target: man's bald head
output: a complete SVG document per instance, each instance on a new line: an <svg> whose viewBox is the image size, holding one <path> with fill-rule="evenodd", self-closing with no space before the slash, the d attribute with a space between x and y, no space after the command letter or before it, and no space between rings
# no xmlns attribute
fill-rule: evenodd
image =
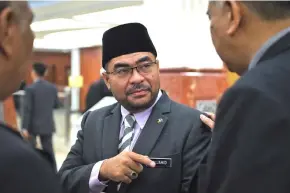
<svg viewBox="0 0 290 193"><path fill-rule="evenodd" d="M239 1L242 3L252 12L254 13L262 19L265 20L269 20L286 19L290 18L290 1ZM223 5L227 3L227 1L223 0L210 0L210 4L211 3L218 7L222 7Z"/></svg>
<svg viewBox="0 0 290 193"><path fill-rule="evenodd" d="M243 1L243 5L244 3L249 9L250 10L264 20L274 20L289 19L290 17L290 1Z"/></svg>
<svg viewBox="0 0 290 193"><path fill-rule="evenodd" d="M211 24L210 26L213 42L218 54L227 65L230 70L236 72L240 75L247 71L249 63L255 54L267 40L280 31L290 26L290 1L247 1L223 0L221 1L210 1L208 8L208 13Z"/></svg>

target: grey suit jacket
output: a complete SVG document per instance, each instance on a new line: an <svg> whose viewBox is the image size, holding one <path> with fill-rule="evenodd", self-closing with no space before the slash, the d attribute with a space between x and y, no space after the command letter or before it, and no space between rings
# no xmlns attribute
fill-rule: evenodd
<svg viewBox="0 0 290 193"><path fill-rule="evenodd" d="M52 134L55 130L55 126L53 116L53 109L57 107L59 103L58 104L57 90L56 86L44 80L39 80L29 86L25 89L25 93L24 106L23 113L22 128L27 129L29 133L33 134L42 135L48 135Z"/></svg>
<svg viewBox="0 0 290 193"><path fill-rule="evenodd" d="M120 191L122 193L128 192L133 193L184 193L189 191L191 181L196 174L202 159L206 153L210 142L211 132L199 119L200 112L196 110L177 103L169 99L165 92L153 108L152 112L133 149L134 152L152 157L161 157L172 158L172 168L157 169L159 168L145 168L138 178L129 185L122 185ZM104 108L86 113L82 122L82 129L78 133L78 138L75 144L71 149L59 172L63 186L69 193L89 193L89 180L91 171L95 163L102 160L116 156L118 152L119 135L121 116L119 103ZM109 182L106 192L116 192L117 188L115 182ZM163 122L156 122L161 118Z"/></svg>

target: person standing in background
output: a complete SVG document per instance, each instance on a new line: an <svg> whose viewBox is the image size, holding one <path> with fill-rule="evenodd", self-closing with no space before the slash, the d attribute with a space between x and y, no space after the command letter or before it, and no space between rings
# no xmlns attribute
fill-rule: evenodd
<svg viewBox="0 0 290 193"><path fill-rule="evenodd" d="M59 103L58 96L58 92L56 86L49 82L43 79L46 73L46 66L42 63L33 63L33 69L31 73L31 76L34 82L34 83L30 85L25 88L24 107L23 111L22 132L25 137L28 138L32 145L36 148L36 137L39 136L43 150L51 154L54 168L57 168L55 161L54 153L53 148L53 142L52 138L55 131L55 126L53 114L53 110L58 107Z"/></svg>
<svg viewBox="0 0 290 193"><path fill-rule="evenodd" d="M20 115L21 117L22 113L21 111L22 105L22 93L25 89L26 85L26 82L23 80L21 83L17 92L13 94L13 99L15 108L19 116Z"/></svg>
<svg viewBox="0 0 290 193"><path fill-rule="evenodd" d="M105 83L103 78L101 77L100 79L92 84L91 85L87 94L86 99L86 107L85 112L95 105L97 103L103 98L107 96L113 96L112 93L107 87Z"/></svg>
<svg viewBox="0 0 290 193"><path fill-rule="evenodd" d="M61 193L61 187L55 173L47 160L37 151L24 141L19 132L2 122L0 122L0 193ZM3 101L7 99L12 94L19 89L19 85L26 75L32 52L34 35L30 27L33 20L33 14L27 2L28 1L0 1L0 100Z"/></svg>

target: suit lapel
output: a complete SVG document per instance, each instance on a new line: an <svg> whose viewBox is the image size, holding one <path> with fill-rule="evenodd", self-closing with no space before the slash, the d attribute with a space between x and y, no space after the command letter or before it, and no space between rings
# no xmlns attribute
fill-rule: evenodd
<svg viewBox="0 0 290 193"><path fill-rule="evenodd" d="M149 155L158 140L159 137L166 124L168 118L165 114L170 112L170 108L171 102L166 93L163 93L162 97L161 97L152 110L152 112L143 129L133 149L134 152L144 155Z"/></svg>
<svg viewBox="0 0 290 193"><path fill-rule="evenodd" d="M117 155L118 153L119 134L120 130L120 124L121 118L120 105L118 104L104 120L104 123L102 141L103 157L101 158L105 159L113 157Z"/></svg>

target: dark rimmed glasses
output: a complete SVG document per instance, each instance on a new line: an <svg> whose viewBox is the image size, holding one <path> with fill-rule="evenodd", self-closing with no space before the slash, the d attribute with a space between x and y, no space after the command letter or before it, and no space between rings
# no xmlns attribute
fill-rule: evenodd
<svg viewBox="0 0 290 193"><path fill-rule="evenodd" d="M129 66L119 67L114 70L115 71L110 72L106 72L106 74L111 74L116 76L120 78L123 78L128 77L132 75L134 69L136 69L139 74L144 75L145 75L152 72L152 70L155 64L157 64L157 61L152 61L154 62L148 62L136 65L137 66Z"/></svg>

